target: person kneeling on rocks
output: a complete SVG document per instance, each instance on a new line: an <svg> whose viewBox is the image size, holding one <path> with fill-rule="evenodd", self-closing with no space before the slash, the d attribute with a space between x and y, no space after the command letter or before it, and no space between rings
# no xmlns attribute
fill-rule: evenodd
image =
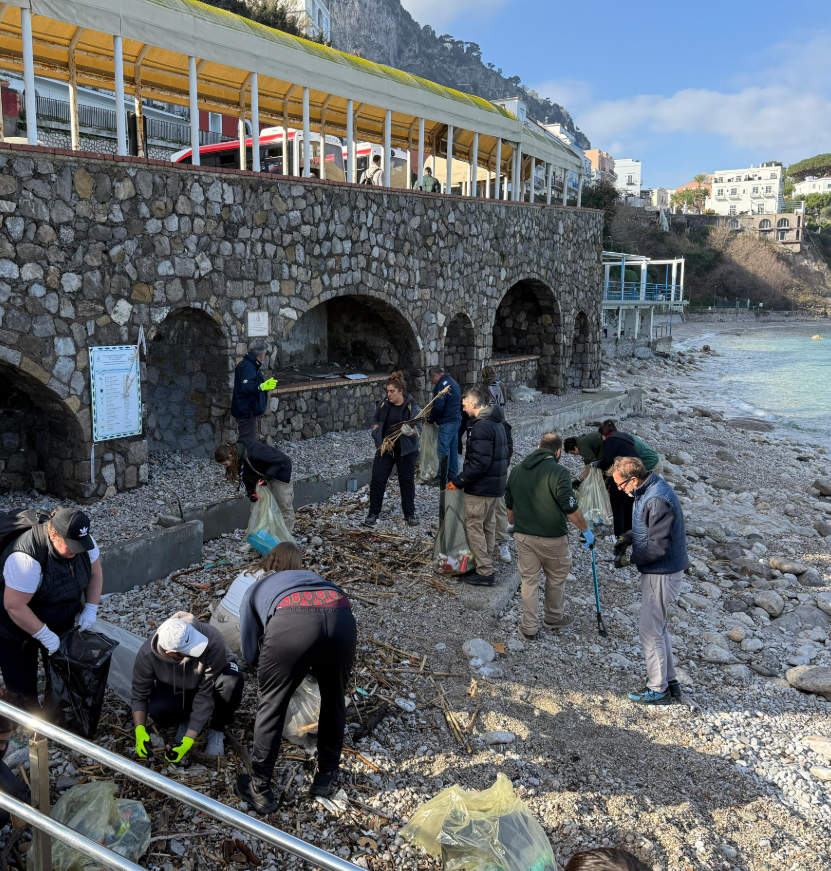
<svg viewBox="0 0 831 871"><path fill-rule="evenodd" d="M276 546L260 564L266 573L250 587L243 598L240 617L241 653L246 662L258 669L259 700L255 724L252 775L242 774L237 777L236 792L256 813L269 814L278 806L271 785L290 699L311 669L317 679L321 697L318 731L318 769L311 787L312 796L330 795L338 773L346 722L345 696L355 654L357 628L348 598L342 589L312 571L303 570L300 550L294 544L286 542Z"/></svg>
<svg viewBox="0 0 831 871"><path fill-rule="evenodd" d="M514 537L517 548L523 610L519 633L524 642L534 641L539 627L538 604L541 571L545 573L544 628L555 630L566 628L574 622L574 617L564 615L564 584L572 565L568 544L568 520L582 532L581 538L584 547L590 547L595 540L578 506L571 482L571 473L559 463L563 446L562 438L554 433L548 433L541 439L538 449L530 453L510 474L505 492L509 523L514 523Z"/></svg>
<svg viewBox="0 0 831 871"><path fill-rule="evenodd" d="M229 727L242 700L244 679L237 662L230 660L222 634L215 627L199 622L191 613L179 612L162 623L152 637L146 640L137 653L133 674L131 700L136 738L136 754L146 759L150 737L146 728L148 717L163 729L179 725L174 747L165 754L168 762L179 763L194 744L203 728L208 725L206 754L218 757L224 753L224 730Z"/></svg>
<svg viewBox="0 0 831 871"><path fill-rule="evenodd" d="M647 684L644 689L627 694L632 701L642 704L668 704L682 694L675 673L672 647L667 626L667 610L679 597L684 571L688 565L685 524L682 509L674 490L662 477L645 469L643 464L638 458L618 457L610 469L616 489L634 497L632 529L618 538L614 549L617 556L616 565L629 564L624 552L632 545L631 561L641 573L642 597L640 619L640 639L647 665Z"/></svg>

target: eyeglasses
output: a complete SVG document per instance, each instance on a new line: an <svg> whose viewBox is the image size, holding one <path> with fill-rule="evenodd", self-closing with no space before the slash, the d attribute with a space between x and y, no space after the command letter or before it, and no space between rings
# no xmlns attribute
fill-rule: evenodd
<svg viewBox="0 0 831 871"><path fill-rule="evenodd" d="M624 490L625 486L632 480L633 480L634 476L632 476L623 481L619 483L616 481L614 482L619 490Z"/></svg>

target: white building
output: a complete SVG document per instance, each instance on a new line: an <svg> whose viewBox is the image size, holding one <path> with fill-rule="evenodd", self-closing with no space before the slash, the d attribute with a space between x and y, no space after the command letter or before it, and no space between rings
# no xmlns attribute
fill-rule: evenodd
<svg viewBox="0 0 831 871"><path fill-rule="evenodd" d="M322 35L323 39L327 42L331 40L330 21L330 15L328 7L322 0L286 0L285 6L297 16L297 23L307 37L314 39Z"/></svg>
<svg viewBox="0 0 831 871"><path fill-rule="evenodd" d="M652 189L651 194L651 204L656 207L661 208L668 208L670 204L670 191L661 187Z"/></svg>
<svg viewBox="0 0 831 871"><path fill-rule="evenodd" d="M809 177L804 180L794 184L794 190L792 196L793 199L798 199L814 193L831 193L831 178L821 178Z"/></svg>
<svg viewBox="0 0 831 871"><path fill-rule="evenodd" d="M583 149L577 144L569 130L559 123L543 125L546 131L555 136L568 145L573 152L579 157L583 164L583 173L584 179L590 181L594 180L594 170L591 161L587 158ZM568 180L569 188L576 191L578 184L577 174L570 171L568 175Z"/></svg>
<svg viewBox="0 0 831 871"><path fill-rule="evenodd" d="M616 188L626 195L640 197L642 182L642 166L641 161L628 158L615 158L615 171L617 175Z"/></svg>
<svg viewBox="0 0 831 871"><path fill-rule="evenodd" d="M783 204L784 172L781 166L770 164L764 164L746 169L720 170L714 173L710 194L706 201L706 209L720 215L756 214L774 214L781 211Z"/></svg>

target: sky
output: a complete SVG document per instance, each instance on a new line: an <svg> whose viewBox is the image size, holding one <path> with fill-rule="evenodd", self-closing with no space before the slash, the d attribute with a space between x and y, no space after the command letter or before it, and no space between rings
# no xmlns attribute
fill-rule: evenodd
<svg viewBox="0 0 831 871"><path fill-rule="evenodd" d="M484 62L492 62L508 76L518 75L524 84L565 107L594 146L619 157L642 160L644 186L674 188L690 181L695 173L744 168L772 159L787 164L831 150L831 4L826 0L790 0L786 3L763 0L699 0L695 3L661 2L612 3L600 0L586 6L554 0L401 0L419 24L430 24L436 31L479 44Z"/></svg>

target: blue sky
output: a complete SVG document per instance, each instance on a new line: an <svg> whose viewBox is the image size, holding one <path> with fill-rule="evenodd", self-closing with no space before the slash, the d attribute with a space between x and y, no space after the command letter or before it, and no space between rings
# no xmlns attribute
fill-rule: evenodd
<svg viewBox="0 0 831 871"><path fill-rule="evenodd" d="M831 149L831 4L826 0L790 0L786 3L763 0L700 0L694 3L666 2L567 4L545 0L401 0L416 19L456 38L479 43L485 62L492 62L507 75L519 75L523 83L566 107L593 144L617 156L642 160L645 186L675 187L689 181L694 173L744 167L773 159L787 164Z"/></svg>

